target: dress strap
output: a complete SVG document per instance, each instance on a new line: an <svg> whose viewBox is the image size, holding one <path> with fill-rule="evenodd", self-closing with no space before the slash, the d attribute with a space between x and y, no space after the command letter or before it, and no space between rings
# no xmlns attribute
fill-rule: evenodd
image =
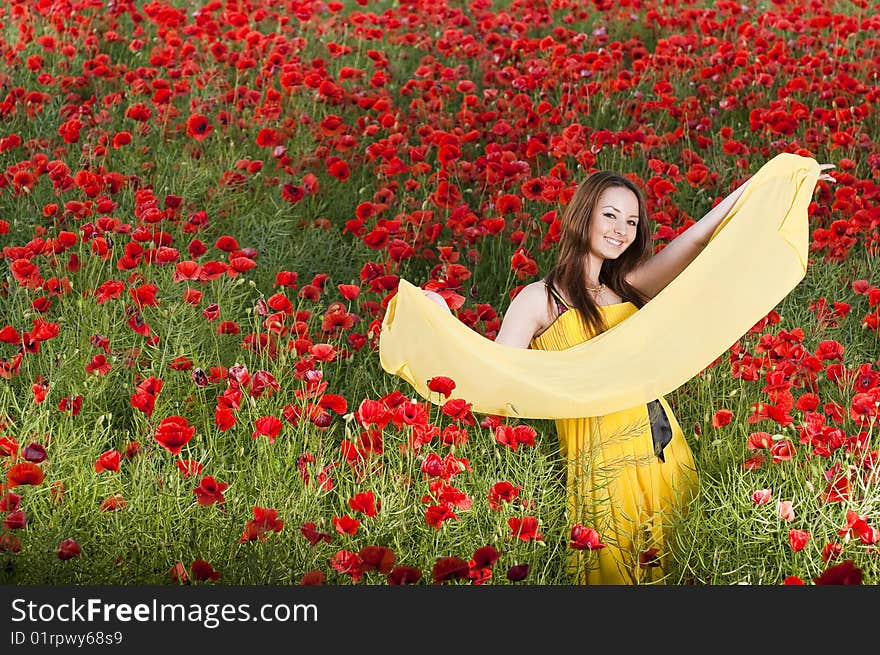
<svg viewBox="0 0 880 655"><path fill-rule="evenodd" d="M557 307L560 311L560 313L570 308L552 286L545 284L545 285L552 296L556 299L557 303Z"/></svg>

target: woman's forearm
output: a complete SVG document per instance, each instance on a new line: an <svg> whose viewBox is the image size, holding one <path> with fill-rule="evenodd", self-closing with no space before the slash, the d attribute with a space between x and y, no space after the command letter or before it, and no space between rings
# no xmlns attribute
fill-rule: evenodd
<svg viewBox="0 0 880 655"><path fill-rule="evenodd" d="M746 181L726 197L689 228L686 232L692 232L692 238L704 247L709 241L712 235L738 199L742 194L750 181Z"/></svg>
<svg viewBox="0 0 880 655"><path fill-rule="evenodd" d="M451 310L443 297L439 294L433 291L422 289L423 294L424 294L430 299L437 304L444 308L447 312L451 313Z"/></svg>

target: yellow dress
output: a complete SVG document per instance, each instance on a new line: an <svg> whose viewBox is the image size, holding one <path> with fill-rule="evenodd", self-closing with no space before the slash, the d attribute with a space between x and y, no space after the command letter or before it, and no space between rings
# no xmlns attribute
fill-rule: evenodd
<svg viewBox="0 0 880 655"><path fill-rule="evenodd" d="M570 550L567 567L572 582L582 584L641 584L662 581L665 552L666 531L697 490L697 477L691 451L667 401L661 396L657 398L673 434L661 451L662 459L656 453L647 404L596 417L556 419L556 426L562 454L567 460L568 523L596 529L605 548L593 550ZM531 341L530 349L558 351L573 347L593 337L574 309L565 311L542 333ZM637 312L635 304L625 302L601 307L606 324L610 328ZM658 418L655 414L655 430L659 429Z"/></svg>

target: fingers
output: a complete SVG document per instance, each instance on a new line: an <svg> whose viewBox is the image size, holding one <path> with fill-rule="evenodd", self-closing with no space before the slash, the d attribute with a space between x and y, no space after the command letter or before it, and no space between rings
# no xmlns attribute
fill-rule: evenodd
<svg viewBox="0 0 880 655"><path fill-rule="evenodd" d="M821 164L820 166L820 170L823 170L836 167L836 165L832 164Z"/></svg>

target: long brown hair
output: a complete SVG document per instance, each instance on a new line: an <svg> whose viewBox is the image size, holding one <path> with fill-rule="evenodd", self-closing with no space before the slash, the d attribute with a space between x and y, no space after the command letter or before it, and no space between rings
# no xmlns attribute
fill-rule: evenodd
<svg viewBox="0 0 880 655"><path fill-rule="evenodd" d="M548 288L548 303L552 304L549 289L562 292L587 326L597 334L607 329L602 315L585 282L586 263L590 250L590 232L593 213L599 197L604 190L611 187L623 187L633 192L638 200L639 216L635 240L615 259L604 260L599 277L600 284L604 284L620 296L622 300L631 302L640 308L650 299L625 281L625 277L652 253L651 235L648 223L645 198L641 190L629 179L618 173L610 171L596 171L582 182L564 209L561 220L561 235L558 245L556 262L545 278L545 283Z"/></svg>

